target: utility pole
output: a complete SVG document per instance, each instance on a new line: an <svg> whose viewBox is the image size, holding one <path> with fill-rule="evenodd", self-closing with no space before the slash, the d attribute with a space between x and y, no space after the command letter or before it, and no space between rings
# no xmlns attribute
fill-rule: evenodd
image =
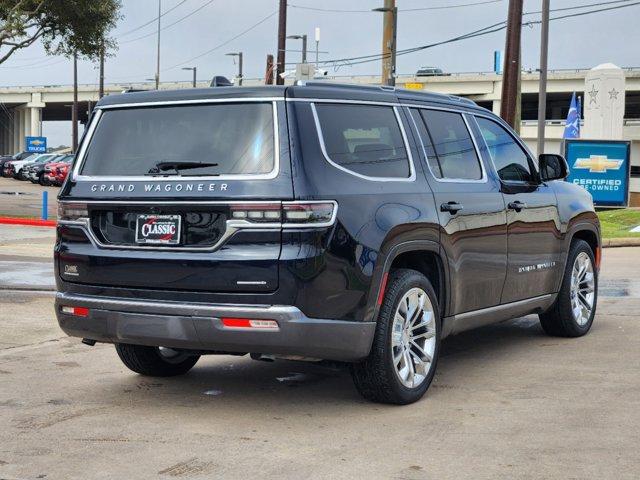
<svg viewBox="0 0 640 480"><path fill-rule="evenodd" d="M242 86L243 72L243 52L234 52L230 53L225 54L228 56L237 57L238 59L238 86Z"/></svg>
<svg viewBox="0 0 640 480"><path fill-rule="evenodd" d="M268 53L266 62L265 81L265 85L272 85L273 83L274 67L274 56Z"/></svg>
<svg viewBox="0 0 640 480"><path fill-rule="evenodd" d="M276 84L280 85L284 85L284 78L280 75L284 73L285 69L286 30L287 8L287 0L279 0L279 12L278 35L277 67L276 72Z"/></svg>
<svg viewBox="0 0 640 480"><path fill-rule="evenodd" d="M99 98L102 98L104 95L104 57L105 53L104 48L104 38L101 43L99 62Z"/></svg>
<svg viewBox="0 0 640 480"><path fill-rule="evenodd" d="M78 86L77 63L77 53L74 53L73 62L73 94L72 117L72 149L73 153L77 153L78 143Z"/></svg>
<svg viewBox="0 0 640 480"><path fill-rule="evenodd" d="M538 126L537 151L538 155L544 153L545 138L546 108L547 71L548 59L549 16L550 10L550 0L542 0L541 44L540 55L539 99L538 106Z"/></svg>
<svg viewBox="0 0 640 480"><path fill-rule="evenodd" d="M389 86L395 86L396 68L397 34L397 18L398 10L396 6L395 0L384 0L384 7L372 9L375 11L384 13L383 18L382 60L382 83Z"/></svg>
<svg viewBox="0 0 640 480"><path fill-rule="evenodd" d="M160 82L160 43L161 21L161 0L158 0L158 7L157 30L157 61L155 79L156 88L158 91Z"/></svg>
<svg viewBox="0 0 640 480"><path fill-rule="evenodd" d="M523 0L509 0L505 54L505 65L503 71L501 102L501 117L518 132L520 120L517 117L519 94L518 95L520 74L520 52Z"/></svg>

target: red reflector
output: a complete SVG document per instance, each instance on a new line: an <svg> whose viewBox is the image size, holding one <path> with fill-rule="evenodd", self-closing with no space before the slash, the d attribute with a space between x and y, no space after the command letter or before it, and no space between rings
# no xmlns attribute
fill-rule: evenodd
<svg viewBox="0 0 640 480"><path fill-rule="evenodd" d="M222 322L224 326L229 327L234 327L249 328L251 327L250 320L251 319L241 318L222 318Z"/></svg>
<svg viewBox="0 0 640 480"><path fill-rule="evenodd" d="M89 309L85 307L84 307L83 307L61 306L61 312L70 315L78 316L83 317L87 317L89 314Z"/></svg>
<svg viewBox="0 0 640 480"><path fill-rule="evenodd" d="M601 259L601 254L602 252L601 247L599 244L596 248L595 253L595 258L596 268L599 269L600 269Z"/></svg>
<svg viewBox="0 0 640 480"><path fill-rule="evenodd" d="M263 329L279 330L278 324L275 320L265 319L258 319L236 318L224 317L221 319L223 326L231 328L240 328Z"/></svg>
<svg viewBox="0 0 640 480"><path fill-rule="evenodd" d="M388 272L385 272L383 276L380 289L379 292L377 301L377 305L380 306L382 305L384 297L388 279Z"/></svg>

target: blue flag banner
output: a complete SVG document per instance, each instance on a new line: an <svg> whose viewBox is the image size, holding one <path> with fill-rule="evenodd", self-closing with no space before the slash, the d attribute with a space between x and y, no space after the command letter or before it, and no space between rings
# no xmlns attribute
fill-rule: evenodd
<svg viewBox="0 0 640 480"><path fill-rule="evenodd" d="M566 121L566 124L563 136L564 139L580 138L580 112L579 110L575 92L574 91L571 101L569 110Z"/></svg>

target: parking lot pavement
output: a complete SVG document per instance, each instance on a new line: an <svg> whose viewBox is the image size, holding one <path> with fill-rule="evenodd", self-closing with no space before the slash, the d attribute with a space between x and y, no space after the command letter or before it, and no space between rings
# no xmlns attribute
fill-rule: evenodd
<svg viewBox="0 0 640 480"><path fill-rule="evenodd" d="M368 403L358 396L346 371L312 364L280 361L270 364L237 357L204 357L187 376L168 379L145 378L129 372L118 360L112 345L85 346L62 335L54 322L51 293L0 290L0 478L108 479L115 478L273 478L494 479L498 478L637 479L640 471L640 355L637 348L640 343L640 251L636 249L607 249L604 254L601 297L592 333L578 340L545 337L534 315L446 339L435 381L423 401L402 408Z"/></svg>
<svg viewBox="0 0 640 480"><path fill-rule="evenodd" d="M59 191L59 187L43 187L38 184L34 184L29 181L22 181L11 178L0 177L0 216L27 217L40 218L42 210L42 191L48 191L48 214L49 218L55 218L57 214L57 196Z"/></svg>

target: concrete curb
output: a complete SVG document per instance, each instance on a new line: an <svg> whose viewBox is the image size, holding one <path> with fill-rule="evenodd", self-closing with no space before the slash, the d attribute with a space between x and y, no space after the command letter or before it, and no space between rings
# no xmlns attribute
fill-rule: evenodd
<svg viewBox="0 0 640 480"><path fill-rule="evenodd" d="M24 218L6 217L0 217L0 224L21 225L26 226L49 227L55 227L57 224L57 222L53 220L45 220Z"/></svg>
<svg viewBox="0 0 640 480"><path fill-rule="evenodd" d="M627 247L636 247L640 246L640 237L631 237L627 238L620 238L602 239L602 248Z"/></svg>

